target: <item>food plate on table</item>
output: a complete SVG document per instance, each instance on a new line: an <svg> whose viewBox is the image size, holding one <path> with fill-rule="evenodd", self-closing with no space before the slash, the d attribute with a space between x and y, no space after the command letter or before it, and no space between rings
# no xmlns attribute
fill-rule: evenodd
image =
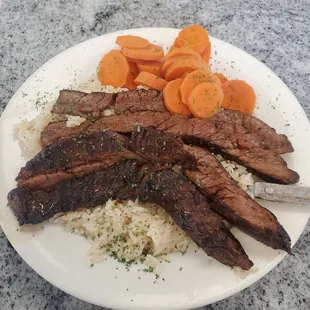
<svg viewBox="0 0 310 310"><path fill-rule="evenodd" d="M219 233L225 232L223 240L230 240L245 258L242 262L221 257L220 253L225 252L225 245L219 252L216 243L213 249L208 238L204 250L224 264L207 255L202 249L198 248L182 230L186 232L199 244L196 228L201 227L212 218L223 223L215 213L225 214L219 208L215 212L203 209L208 216L191 221L194 209L187 209L190 203L183 205L181 221L177 211L169 209L162 197L169 186L161 188L162 181L187 190L201 202L209 204L193 184L204 190L204 185L187 154L201 155L202 160L214 160L214 171L224 170L219 161L243 189L247 189L250 174L244 168L220 157L215 158L200 147L195 151L196 146L183 146L182 137L174 140L171 135L177 132L149 131L139 124L141 115L129 144L130 156L127 151L127 136L121 136L123 145L109 136L109 129L90 133L115 144L127 159L153 161L154 154L149 155L142 146L143 141L154 134L157 141L168 141L173 150L178 150L176 157L171 158L157 149L157 157L166 155L168 167L161 171L143 172L145 188L154 195L133 195L118 207L110 201L105 202L105 207L79 213L56 214L46 217L43 211L34 219L26 218L33 210L26 204L21 224L33 223L37 225L19 225L7 202L7 195L16 185L15 179L20 169L35 155L40 132L51 120L50 111L61 90L67 90L84 92L111 91L111 88L102 86L97 79L107 79L106 73L97 75L98 64L103 62L103 56L118 48L115 42L119 36L133 35L148 39L133 42L140 48L147 49L147 40L156 46L161 46L166 55L181 30L164 28L145 28L127 30L104 35L79 44L63 52L38 69L21 87L12 98L1 118L1 142L0 173L2 181L1 192L1 225L6 235L19 254L34 270L48 281L69 294L98 305L118 309L188 309L212 303L238 292L257 281L278 264L286 256L284 251L270 248L235 228L231 229L235 239L223 225ZM310 186L310 165L307 158L310 151L309 138L309 122L296 98L280 79L262 63L235 47L218 39L210 37L211 47L210 67L212 72L222 73L229 80L244 80L255 90L257 104L252 115L275 129L280 134L286 134L295 151L283 156L290 169L288 177L278 174L279 170L267 171L263 167L257 168L260 172L284 183L297 182L295 170L300 177L299 185ZM118 212L127 209L129 213L119 219L128 224L145 212L143 220L147 221L147 237L152 239L152 246L166 254L162 239L154 237L161 229L161 237L166 229L170 231L175 243L169 243L171 254L160 256L150 255L139 261L129 262L116 254L115 245L124 246L123 237L104 245L93 241L105 234L107 222L117 225ZM259 204L273 212L290 237L292 247L301 234L308 220L309 212L305 206L296 206L259 200ZM56 119L65 123L65 128L79 128L89 122L88 115L66 117L58 108L65 119ZM110 175L109 184L125 171L132 171L127 166L112 166L104 168L100 181ZM211 112L195 108L193 99L188 108L196 117L189 120L194 122L205 119L200 117L227 117L211 108L215 115L206 115ZM180 62L164 76L173 87L180 86L186 75L179 76ZM255 235L270 245L290 252L289 241L280 229L284 242L281 246L265 236ZM134 198L163 206L182 229L178 228L164 211L153 205L146 212ZM66 147L63 139L52 144L48 150L59 160L64 158L60 151ZM76 225L81 219L92 222L95 217L95 235L80 229ZM14 200L20 193L20 188L32 197L31 185L19 183L18 195L9 195L11 208ZM201 89L205 94L211 89L207 84L190 94L191 98L201 99ZM165 104L169 112L177 106L166 90ZM126 57L133 59L147 54L134 51L127 46ZM33 168L36 163L46 165L46 153L26 167ZM138 78L140 84L148 86L150 75L144 74ZM151 85L164 88L168 81L153 79ZM199 70L208 70L207 66L196 59L190 65L197 65ZM180 175L179 166L186 167L186 175L192 182L186 180ZM112 256L100 253L107 246L113 247ZM58 195L59 188L49 187L49 195ZM120 200L128 197L128 192L122 191L116 198ZM182 194L174 192L178 197L176 206L182 206ZM232 184L237 192L241 191L229 177L223 178ZM105 111L104 117L113 118L112 112ZM220 144L221 150L230 152L226 145ZM23 182L25 174L19 174L18 182ZM187 122L187 116L181 115L182 124ZM83 144L79 138L69 143ZM118 95L111 95L112 100L120 100ZM42 192L36 192L37 197L47 191L43 187ZM26 199L18 201L18 206L25 204ZM62 203L68 205L69 195ZM92 184L90 179L85 180L85 184ZM135 176L134 172L128 174L128 178ZM102 189L96 188L93 196ZM133 188L141 186L133 182ZM216 241L219 234L213 232ZM75 92L76 97L85 95ZM66 187L71 190L73 182ZM69 91L61 95L73 94ZM215 140L214 135L207 139ZM211 193L205 193L210 199ZM218 87L211 87L218 92ZM242 158L239 153L234 156ZM259 143L267 143L264 139ZM126 239L131 231L127 231Z"/></svg>

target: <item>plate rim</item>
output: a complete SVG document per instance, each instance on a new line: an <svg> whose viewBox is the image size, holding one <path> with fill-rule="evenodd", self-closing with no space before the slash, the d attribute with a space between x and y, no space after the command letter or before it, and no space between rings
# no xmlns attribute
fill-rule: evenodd
<svg viewBox="0 0 310 310"><path fill-rule="evenodd" d="M281 252L273 261L257 273L249 280L245 279L241 284L223 293L219 293L213 296L204 304L201 299L196 301L191 300L186 305L177 307L169 306L169 309L188 309L188 307L196 307L208 305L225 299L247 288L261 279L279 264L288 253ZM4 118L11 104L12 105L19 92L23 89L34 76L56 58L64 54L69 53L74 49L88 42L97 40L108 35L113 35L124 32L133 32L143 30L149 31L156 30L169 30L179 31L182 30L178 28L160 27L142 27L140 28L134 28L126 29L110 32L85 40L66 49L57 54L34 71L19 87L9 101L4 110L0 118L0 124ZM145 309L145 307L137 307L133 308L128 305L115 308L109 303L99 304L91 300L84 296L82 297L77 297L71 289L63 286L58 283L56 285L55 281L48 279L40 272L36 270L35 264L24 259L20 252L9 239L1 224L2 230L16 251L27 265L31 267L39 276L59 289L74 297L92 304L105 307L111 307L114 309ZM238 47L232 44L212 36L210 36L211 40L215 40L227 44L232 48L237 50L238 52L251 58L251 60L257 62L272 74L273 78L276 78L282 85L295 99L299 106L299 110L298 113L308 120L307 116L299 101L293 93L280 77L265 64L250 54ZM306 215L303 222L301 232L295 242L292 243L292 248L300 238L308 222L310 215ZM0 225L2 220L0 218ZM2 155L0 158L2 161Z"/></svg>

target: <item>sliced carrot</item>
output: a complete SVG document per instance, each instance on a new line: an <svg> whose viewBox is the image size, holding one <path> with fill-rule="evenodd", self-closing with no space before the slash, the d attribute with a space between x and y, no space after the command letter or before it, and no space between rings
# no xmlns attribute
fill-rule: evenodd
<svg viewBox="0 0 310 310"><path fill-rule="evenodd" d="M201 56L197 53L198 54L194 56L190 55L187 55L171 57L165 60L163 63L161 70L161 75L164 76L168 68L178 60L194 59L202 61L202 60Z"/></svg>
<svg viewBox="0 0 310 310"><path fill-rule="evenodd" d="M128 61L129 62L134 63L138 63L142 61L142 60L130 58L131 57L126 57Z"/></svg>
<svg viewBox="0 0 310 310"><path fill-rule="evenodd" d="M184 59L177 60L170 66L168 68L165 75L165 80L170 81L180 77L184 75L184 73L189 72L195 71L195 70L199 69L199 70L208 72L209 70L209 66L203 61L195 59L190 58L188 59L182 60Z"/></svg>
<svg viewBox="0 0 310 310"><path fill-rule="evenodd" d="M190 56L199 57L200 55L199 53L189 48L183 47L181 48L176 48L174 49L165 56L165 61L170 58L173 58L181 56Z"/></svg>
<svg viewBox="0 0 310 310"><path fill-rule="evenodd" d="M209 63L211 54L211 45L210 41L209 41L206 48L202 54L201 57L202 55L202 59L208 63Z"/></svg>
<svg viewBox="0 0 310 310"><path fill-rule="evenodd" d="M142 62L138 62L137 65L139 69L140 72L144 71L147 72L151 73L157 76L160 76L161 74L161 68L163 64L162 62L156 61L140 61Z"/></svg>
<svg viewBox="0 0 310 310"><path fill-rule="evenodd" d="M249 84L244 81L240 80L230 80L222 84L222 88L224 93L223 107L229 109L236 110L250 114L252 114L255 107L256 101L256 95L253 88Z"/></svg>
<svg viewBox="0 0 310 310"><path fill-rule="evenodd" d="M210 73L198 70L197 70L188 74L185 78L180 88L181 95L181 99L184 104L187 104L187 99L191 91L197 86L202 83L206 83L207 82L212 84L216 84L220 87L221 87L221 83L218 77Z"/></svg>
<svg viewBox="0 0 310 310"><path fill-rule="evenodd" d="M142 37L129 35L124 35L126 36L118 36L115 43L118 45L123 48L138 49L148 48L149 47L151 43L147 40L143 38Z"/></svg>
<svg viewBox="0 0 310 310"><path fill-rule="evenodd" d="M176 43L176 38L174 42L171 47L172 48L170 48L168 53L172 52L174 49L179 48L179 47Z"/></svg>
<svg viewBox="0 0 310 310"><path fill-rule="evenodd" d="M176 44L180 47L187 47L192 49L196 51L201 54L202 53L203 53L206 48L209 41L209 37L207 32L204 28L199 25L191 25L181 30L176 40Z"/></svg>
<svg viewBox="0 0 310 310"><path fill-rule="evenodd" d="M223 75L225 74L219 73L213 73L213 75L217 76L220 80L222 84L225 83L228 79Z"/></svg>
<svg viewBox="0 0 310 310"><path fill-rule="evenodd" d="M189 115L191 114L189 110L186 105L185 105L181 102L180 93L180 85L182 84L183 80L179 78L169 82L165 88L164 87L163 93L165 105L168 110L173 113L184 114Z"/></svg>
<svg viewBox="0 0 310 310"><path fill-rule="evenodd" d="M151 88L159 90L163 90L167 84L167 82L163 79L155 75L148 72L140 72L136 78L134 82L137 84L135 85L142 85Z"/></svg>
<svg viewBox="0 0 310 310"><path fill-rule="evenodd" d="M138 75L139 74L139 70L137 64L132 62L128 62L130 68L130 72L127 79L126 83L124 84L124 88L127 88L131 90L135 90L137 87L137 86L134 81Z"/></svg>
<svg viewBox="0 0 310 310"><path fill-rule="evenodd" d="M116 50L112 50L104 55L100 62L97 73L98 74L98 78L101 83L105 85L110 85L114 87L123 87L127 80L130 70L128 62L126 58L120 51Z"/></svg>
<svg viewBox="0 0 310 310"><path fill-rule="evenodd" d="M208 118L212 116L217 113L217 112L221 106L224 97L222 89L218 85L209 83L202 83L197 86L191 91L187 100L187 105L192 114L196 117L201 118Z"/></svg>
<svg viewBox="0 0 310 310"><path fill-rule="evenodd" d="M162 47L159 46L154 44L150 44L150 46L144 49L136 49L122 48L122 53L127 57L135 59L144 60L158 60L164 56L164 52L162 48Z"/></svg>

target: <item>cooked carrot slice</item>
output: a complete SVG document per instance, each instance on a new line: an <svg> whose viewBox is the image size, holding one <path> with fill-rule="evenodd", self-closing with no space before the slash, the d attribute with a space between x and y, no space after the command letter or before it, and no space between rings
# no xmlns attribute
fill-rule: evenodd
<svg viewBox="0 0 310 310"><path fill-rule="evenodd" d="M127 88L131 90L135 90L137 87L137 86L134 81L138 75L139 74L139 70L137 64L132 62L128 62L130 68L130 72L127 79L126 83L124 84L124 88Z"/></svg>
<svg viewBox="0 0 310 310"><path fill-rule="evenodd" d="M165 80L170 81L180 77L184 75L184 73L194 71L198 69L208 72L209 70L209 66L203 61L195 59L189 58L189 59L182 60L184 59L177 60L170 66L168 68L165 75Z"/></svg>
<svg viewBox="0 0 310 310"><path fill-rule="evenodd" d="M212 73L219 78L222 84L226 82L228 80L225 76L224 74L220 73Z"/></svg>
<svg viewBox="0 0 310 310"><path fill-rule="evenodd" d="M135 85L142 85L151 88L159 90L163 90L167 84L167 82L163 79L155 75L148 72L140 72L136 78L134 82L137 84Z"/></svg>
<svg viewBox="0 0 310 310"><path fill-rule="evenodd" d="M198 70L197 70L190 73L185 77L183 82L180 88L181 95L181 99L184 104L187 104L187 99L191 91L197 86L202 83L207 83L205 82L217 84L220 88L221 87L221 83L218 77L210 73Z"/></svg>
<svg viewBox="0 0 310 310"><path fill-rule="evenodd" d="M139 69L140 72L144 71L147 72L151 73L157 76L160 76L161 74L161 68L163 64L162 62L156 61L140 61L142 62L138 62L137 65Z"/></svg>
<svg viewBox="0 0 310 310"><path fill-rule="evenodd" d="M185 105L181 102L180 93L180 86L183 81L183 80L179 78L169 82L165 88L164 87L163 93L165 105L168 110L173 113L184 114L189 115L191 114L189 110L186 105Z"/></svg>
<svg viewBox="0 0 310 310"><path fill-rule="evenodd" d="M196 51L201 54L203 53L206 48L209 41L209 37L207 32L204 28L199 25L191 25L181 30L176 40L176 44L180 47L187 47L192 49Z"/></svg>
<svg viewBox="0 0 310 310"><path fill-rule="evenodd" d="M223 107L229 109L236 110L250 114L252 114L255 107L256 101L256 95L253 88L249 84L244 81L240 80L230 80L222 84L222 88L224 93Z"/></svg>
<svg viewBox="0 0 310 310"><path fill-rule="evenodd" d="M201 56L197 53L198 54L194 56L190 55L187 55L171 57L165 60L163 63L161 70L161 75L164 76L168 68L178 60L194 59L202 61L202 60Z"/></svg>
<svg viewBox="0 0 310 310"><path fill-rule="evenodd" d="M118 36L116 40L116 44L123 48L137 49L141 49L149 47L151 43L147 40L143 38L138 36L126 35L124 36Z"/></svg>
<svg viewBox="0 0 310 310"><path fill-rule="evenodd" d="M208 118L212 116L217 113L217 112L221 106L224 97L222 89L218 85L209 83L202 83L195 87L191 92L187 100L187 105L192 114L196 117L201 118Z"/></svg>
<svg viewBox="0 0 310 310"><path fill-rule="evenodd" d="M179 48L179 47L176 42L176 38L174 42L171 47L172 48L170 48L168 53L169 53L174 50L174 49Z"/></svg>
<svg viewBox="0 0 310 310"><path fill-rule="evenodd" d="M209 63L211 54L211 44L212 43L208 42L207 46L203 53L202 54L202 59L208 63Z"/></svg>
<svg viewBox="0 0 310 310"><path fill-rule="evenodd" d="M150 44L150 46L144 49L136 49L122 48L122 53L127 57L135 59L144 60L158 60L164 56L164 52L162 48L162 47L159 46L154 44Z"/></svg>
<svg viewBox="0 0 310 310"><path fill-rule="evenodd" d="M101 83L105 85L110 85L114 87L123 87L128 77L130 70L128 62L126 58L120 51L116 50L112 50L104 55L100 62L97 73L98 74L98 78Z"/></svg>
<svg viewBox="0 0 310 310"><path fill-rule="evenodd" d="M176 48L174 49L165 56L165 61L170 58L173 58L181 56L190 56L199 57L200 55L199 53L189 48L183 47L179 48Z"/></svg>
<svg viewBox="0 0 310 310"><path fill-rule="evenodd" d="M128 61L129 62L134 63L138 63L142 61L142 60L130 58L131 57L126 57Z"/></svg>

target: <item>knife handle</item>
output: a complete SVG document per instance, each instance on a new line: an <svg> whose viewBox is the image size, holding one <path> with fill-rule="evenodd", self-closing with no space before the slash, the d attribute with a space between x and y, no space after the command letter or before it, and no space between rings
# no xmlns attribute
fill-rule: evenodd
<svg viewBox="0 0 310 310"><path fill-rule="evenodd" d="M310 187L302 187L294 185L284 185L274 184L262 182L257 182L254 186L254 196L266 200L279 202L292 203L302 205L310 205Z"/></svg>

